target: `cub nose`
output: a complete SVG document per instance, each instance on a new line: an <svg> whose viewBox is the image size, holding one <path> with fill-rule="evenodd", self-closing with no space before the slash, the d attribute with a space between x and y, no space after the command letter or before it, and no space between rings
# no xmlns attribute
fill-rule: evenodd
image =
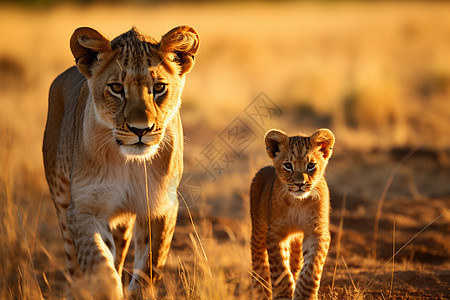
<svg viewBox="0 0 450 300"><path fill-rule="evenodd" d="M294 183L295 185L301 189L305 184L306 183Z"/></svg>
<svg viewBox="0 0 450 300"><path fill-rule="evenodd" d="M156 124L152 124L152 126L150 127L143 128L139 128L131 126L128 124L126 124L126 125L131 132L135 133L138 137L142 137L143 136L148 132L154 131L153 130Z"/></svg>

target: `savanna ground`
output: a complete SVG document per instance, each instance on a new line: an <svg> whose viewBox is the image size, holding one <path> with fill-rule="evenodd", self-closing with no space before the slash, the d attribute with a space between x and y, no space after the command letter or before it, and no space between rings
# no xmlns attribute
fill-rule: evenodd
<svg viewBox="0 0 450 300"><path fill-rule="evenodd" d="M250 269L248 195L250 179L259 168L270 163L265 153L262 139L266 130L275 127L293 134L300 131L309 134L319 127L328 127L335 133L337 143L326 174L332 195L332 244L324 271L320 292L322 299L450 299L450 28L450 3L402 2L398 3L326 2L233 3L161 4L150 6L61 6L34 9L0 6L0 91L0 299L63 299L66 279L62 240L43 174L41 146L46 114L48 88L54 77L73 63L68 44L72 31L79 26L92 26L112 38L134 26L157 39L172 27L185 24L195 27L201 35L201 46L196 65L187 80L182 111L186 137L185 152L186 173L180 188L180 215L160 294L162 299L249 299ZM126 270L132 270L130 255Z"/></svg>

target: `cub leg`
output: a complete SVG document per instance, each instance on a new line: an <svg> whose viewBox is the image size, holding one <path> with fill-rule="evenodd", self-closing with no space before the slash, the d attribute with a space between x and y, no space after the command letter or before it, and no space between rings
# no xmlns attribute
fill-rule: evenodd
<svg viewBox="0 0 450 300"><path fill-rule="evenodd" d="M253 299L271 299L270 278L270 273L268 257L266 246L265 232L262 230L252 229L251 242L251 246L252 266L253 270L252 279L252 295Z"/></svg>
<svg viewBox="0 0 450 300"><path fill-rule="evenodd" d="M135 220L135 217L132 217L124 223L117 226L113 231L113 236L115 247L115 265L118 274L122 279L123 267L129 247L132 238L132 234Z"/></svg>
<svg viewBox="0 0 450 300"><path fill-rule="evenodd" d="M289 260L289 254L287 245L283 240L283 236L275 230L273 230L269 227L266 238L267 242L267 247L270 265L270 269L272 288L273 299L291 299L294 291L295 283L292 275L290 271Z"/></svg>
<svg viewBox="0 0 450 300"><path fill-rule="evenodd" d="M114 267L114 260L113 253L115 252L112 234L108 224L98 219L93 215L84 213L72 201L68 208L67 215L67 219L69 227L75 247L80 268L83 274L83 284L89 294L95 299L123 299L122 285L120 278Z"/></svg>
<svg viewBox="0 0 450 300"><path fill-rule="evenodd" d="M129 290L133 295L138 294L142 294L144 286L149 284L154 285L161 280L162 270L166 262L175 227L178 209L178 203L169 210L166 215L161 218L151 221L151 243L152 251L151 255L152 263L152 267L151 282L149 282L150 275L149 262L150 255L149 251L150 247L150 241L148 233L149 227L148 221L136 220L135 229L135 258L133 278L129 286ZM148 278L142 278L142 273L146 274Z"/></svg>
<svg viewBox="0 0 450 300"><path fill-rule="evenodd" d="M330 235L328 231L319 236L305 236L305 239L303 243L303 249L304 265L297 281L293 300L294 299L317 299L318 291L323 268L326 259L330 241Z"/></svg>
<svg viewBox="0 0 450 300"><path fill-rule="evenodd" d="M303 265L302 245L303 235L303 233L291 238L290 245L290 257L289 261L290 265L290 269L294 279L295 282L298 278L299 273Z"/></svg>

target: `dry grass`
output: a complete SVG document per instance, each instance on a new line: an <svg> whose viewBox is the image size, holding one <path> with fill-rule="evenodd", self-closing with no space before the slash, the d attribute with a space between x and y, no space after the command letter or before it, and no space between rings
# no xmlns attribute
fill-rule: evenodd
<svg viewBox="0 0 450 300"><path fill-rule="evenodd" d="M248 299L250 282L249 225L247 195L251 176L268 161L261 143L265 130L275 127L294 133L300 130L309 133L319 127L330 127L337 137L336 151L327 174L333 196L333 242L321 290L323 299L350 299L386 297L447 297L450 249L446 237L450 230L447 210L450 191L448 187L450 159L450 66L448 54L450 32L449 3L367 3L351 2L329 3L231 3L178 4L149 6L59 6L45 10L29 10L8 6L0 6L0 168L0 275L0 299L14 299L63 298L65 283L63 249L54 211L44 178L41 154L42 137L46 115L48 89L53 78L73 63L68 44L72 31L79 26L93 26L112 38L134 26L157 38L174 26L185 24L195 27L201 35L201 46L196 66L187 79L182 112L187 140L185 153L186 173L193 176L193 185L182 186L182 192L193 214L192 223L186 216L186 209L181 209L180 220L169 259L162 292L165 299ZM237 116L254 130L255 140L239 155L234 154L220 138L220 134ZM231 159L230 165L213 180L204 174L196 161L211 140ZM246 107L263 91L283 112L282 118L274 118L261 129L245 113ZM412 241L395 259L395 272L381 268L392 255L392 222L396 222L395 249L400 249L414 234L442 213L441 218ZM342 213L343 226L338 228L342 195L348 195L347 208ZM417 147L417 151L407 163L397 165L408 149ZM375 218L379 225L377 242L371 246ZM380 274L368 289L364 289L378 269ZM339 256L335 251L337 236L341 237ZM197 196L188 193L192 187L200 188ZM381 198L384 203L377 214L376 202ZM390 187L387 195L381 195L387 181ZM374 250L377 254L378 262L369 257ZM394 169L397 177L388 179ZM400 155L390 149L401 149Z"/></svg>

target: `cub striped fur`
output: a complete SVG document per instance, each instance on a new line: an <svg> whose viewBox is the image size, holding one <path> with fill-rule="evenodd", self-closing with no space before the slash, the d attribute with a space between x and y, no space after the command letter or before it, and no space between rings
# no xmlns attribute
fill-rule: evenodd
<svg viewBox="0 0 450 300"><path fill-rule="evenodd" d="M284 132L277 130L270 130L265 137L266 152L273 161L273 165L262 168L253 178L250 195L252 228L251 247L253 272L252 295L256 299L313 299L317 297L322 271L330 244L329 221L329 191L323 175L331 154L335 139L331 131L327 129L320 129L311 136L287 136Z"/></svg>

